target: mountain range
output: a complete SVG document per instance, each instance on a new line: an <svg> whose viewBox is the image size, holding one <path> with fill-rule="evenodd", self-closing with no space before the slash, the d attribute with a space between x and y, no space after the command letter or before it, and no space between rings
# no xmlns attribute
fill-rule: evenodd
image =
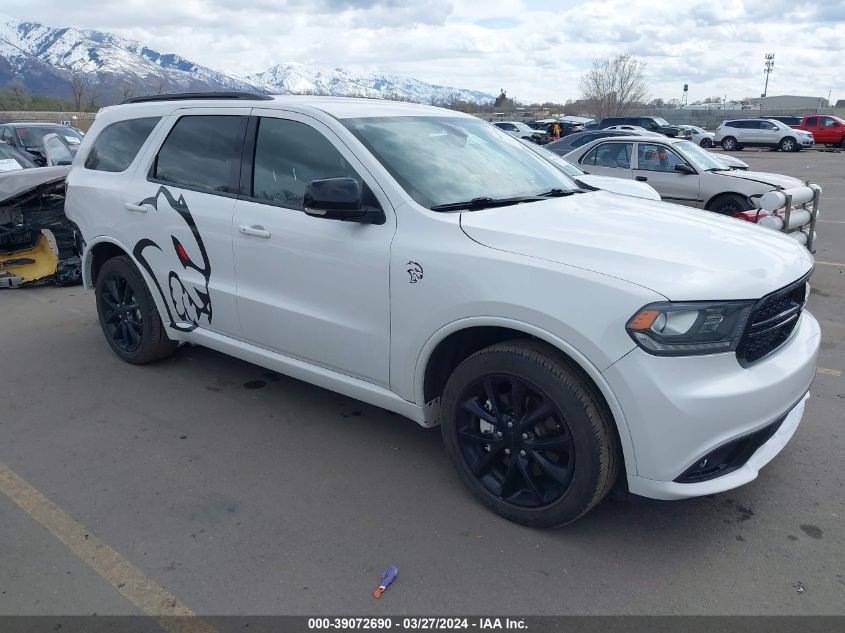
<svg viewBox="0 0 845 633"><path fill-rule="evenodd" d="M356 74L340 68L326 68L289 62L246 77L237 77L216 71L174 54L163 54L138 42L109 33L71 28L54 28L38 23L0 16L0 89L8 89L10 85L22 85L33 94L68 99L84 100L86 105L92 99L99 104L117 102L130 96L166 92L186 92L216 90L239 90L283 94L313 94L398 99L426 103L446 103L455 99L477 103L490 103L494 97L483 92L432 84L421 80L376 72Z"/></svg>

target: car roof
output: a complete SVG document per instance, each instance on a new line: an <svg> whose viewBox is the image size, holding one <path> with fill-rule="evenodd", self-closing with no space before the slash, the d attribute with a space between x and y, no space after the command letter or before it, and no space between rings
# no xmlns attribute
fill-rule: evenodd
<svg viewBox="0 0 845 633"><path fill-rule="evenodd" d="M1 124L9 127L50 127L65 128L69 127L58 123L48 122L42 122L35 121L31 122L12 122Z"/></svg>
<svg viewBox="0 0 845 633"><path fill-rule="evenodd" d="M210 96L206 98L175 98L171 100L163 99L121 104L104 108L99 112L115 120L133 118L130 113L140 116L159 116L183 109L200 108L237 108L290 109L302 112L318 110L338 119L374 117L419 116L444 116L466 118L476 118L471 115L433 106L414 103L361 98L303 95L256 95L253 99L243 97L229 99Z"/></svg>
<svg viewBox="0 0 845 633"><path fill-rule="evenodd" d="M623 138L627 142L634 142L661 143L673 145L684 142L691 142L685 138L678 138L651 136L641 135L637 134L619 135L614 134L613 136L597 139L586 144L582 148L587 146L591 143L602 141L602 142L611 141L617 138Z"/></svg>

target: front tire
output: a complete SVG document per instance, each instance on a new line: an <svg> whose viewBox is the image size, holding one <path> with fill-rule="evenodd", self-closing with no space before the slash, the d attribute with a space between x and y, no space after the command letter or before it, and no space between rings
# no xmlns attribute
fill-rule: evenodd
<svg viewBox="0 0 845 633"><path fill-rule="evenodd" d="M788 152L799 151L800 147L794 139L790 137L786 137L780 141L778 147L781 151Z"/></svg>
<svg viewBox="0 0 845 633"><path fill-rule="evenodd" d="M706 137L702 139L700 143L701 147L706 148L712 148L714 145L713 141L709 138Z"/></svg>
<svg viewBox="0 0 845 633"><path fill-rule="evenodd" d="M751 210L755 207L744 197L736 194L726 194L718 197L709 203L706 208L709 211L728 216L732 216L739 212Z"/></svg>
<svg viewBox="0 0 845 633"><path fill-rule="evenodd" d="M151 294L143 278L134 263L127 256L119 256L107 260L98 272L95 289L97 310L101 327L107 341L115 353L126 362L133 364L146 364L166 357L173 353L179 343L168 338Z"/></svg>
<svg viewBox="0 0 845 633"><path fill-rule="evenodd" d="M737 142L735 138L730 136L724 138L721 143L722 149L726 151L733 151L737 149Z"/></svg>
<svg viewBox="0 0 845 633"><path fill-rule="evenodd" d="M557 351L539 342L517 340L494 345L478 352L461 363L449 378L442 399L442 433L447 452L464 483L490 509L511 521L534 527L553 527L573 522L594 507L609 491L618 474L620 453L612 417L592 384L569 366Z"/></svg>

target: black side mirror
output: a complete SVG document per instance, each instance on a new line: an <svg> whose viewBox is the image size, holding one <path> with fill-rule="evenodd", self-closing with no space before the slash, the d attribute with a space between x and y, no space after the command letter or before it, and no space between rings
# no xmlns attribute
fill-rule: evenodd
<svg viewBox="0 0 845 633"><path fill-rule="evenodd" d="M683 174L688 175L693 175L697 173L693 168L688 165L683 163L679 163L674 166L674 170Z"/></svg>
<svg viewBox="0 0 845 633"><path fill-rule="evenodd" d="M314 180L308 183L304 196L304 212L313 217L370 224L383 224L385 220L384 212L379 208L368 207L363 204L361 187L357 180L345 177Z"/></svg>

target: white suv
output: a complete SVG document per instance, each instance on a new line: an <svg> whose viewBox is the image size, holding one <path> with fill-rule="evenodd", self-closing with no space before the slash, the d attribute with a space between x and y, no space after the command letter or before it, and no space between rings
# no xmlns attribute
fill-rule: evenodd
<svg viewBox="0 0 845 633"><path fill-rule="evenodd" d="M814 139L812 134L803 130L794 129L779 121L770 119L740 119L723 121L715 131L713 142L721 145L724 150L729 151L740 150L746 147L768 147L785 151L799 151L803 148L811 148L814 144Z"/></svg>
<svg viewBox="0 0 845 633"><path fill-rule="evenodd" d="M597 504L623 471L630 492L670 500L715 493L747 483L783 448L800 422L815 370L820 337L818 323L804 308L813 261L807 250L785 235L733 220L653 201L579 189L565 174L512 137L476 117L428 106L341 98L231 94L228 98L159 96L101 110L69 173L66 209L83 240L84 283L96 290L96 307L107 343L125 361L142 364L166 357L183 341L208 347L402 414L427 427L440 423L447 451L464 482L484 504L511 520L536 527L572 522Z"/></svg>

